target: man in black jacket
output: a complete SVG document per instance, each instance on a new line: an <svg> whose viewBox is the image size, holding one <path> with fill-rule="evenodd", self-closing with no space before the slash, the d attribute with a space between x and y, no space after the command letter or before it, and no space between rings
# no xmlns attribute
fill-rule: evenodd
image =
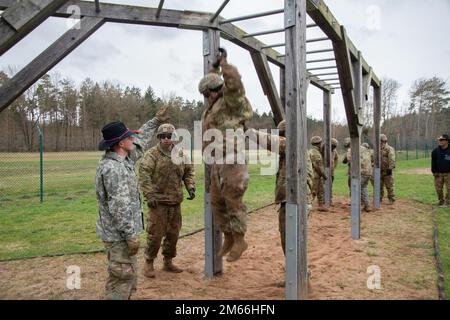
<svg viewBox="0 0 450 320"><path fill-rule="evenodd" d="M450 207L450 153L449 142L450 138L448 134L443 134L439 139L439 146L432 153L432 172L434 176L436 192L437 192L439 200L439 207ZM447 189L446 197L444 200L444 184Z"/></svg>

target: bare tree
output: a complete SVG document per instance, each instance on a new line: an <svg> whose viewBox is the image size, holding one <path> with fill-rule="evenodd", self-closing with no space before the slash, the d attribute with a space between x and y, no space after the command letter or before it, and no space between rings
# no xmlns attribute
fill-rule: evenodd
<svg viewBox="0 0 450 320"><path fill-rule="evenodd" d="M382 80L382 84L381 115L381 119L383 123L394 115L396 111L398 98L398 91L401 86L399 82L394 79L389 78L385 76Z"/></svg>

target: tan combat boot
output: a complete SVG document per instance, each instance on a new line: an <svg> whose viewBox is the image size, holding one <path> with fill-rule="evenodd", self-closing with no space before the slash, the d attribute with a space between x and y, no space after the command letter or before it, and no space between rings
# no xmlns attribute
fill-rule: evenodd
<svg viewBox="0 0 450 320"><path fill-rule="evenodd" d="M234 241L233 234L230 232L225 232L224 234L224 238L225 238L221 248L218 254L218 255L222 257L226 255L232 248Z"/></svg>
<svg viewBox="0 0 450 320"><path fill-rule="evenodd" d="M244 234L238 233L233 233L234 243L232 247L231 251L227 259L228 262L233 262L239 259L244 251L248 248L248 246L244 239Z"/></svg>
<svg viewBox="0 0 450 320"><path fill-rule="evenodd" d="M183 272L184 271L180 268L174 265L172 261L172 258L164 258L164 261L163 270L168 272L179 273Z"/></svg>
<svg viewBox="0 0 450 320"><path fill-rule="evenodd" d="M154 269L153 260L146 260L144 267L144 276L150 278L155 278Z"/></svg>

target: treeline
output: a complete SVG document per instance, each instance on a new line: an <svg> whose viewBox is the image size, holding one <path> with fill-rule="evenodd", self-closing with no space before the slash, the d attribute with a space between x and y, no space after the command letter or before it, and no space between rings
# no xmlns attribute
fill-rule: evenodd
<svg viewBox="0 0 450 320"><path fill-rule="evenodd" d="M436 144L436 138L445 132L450 132L450 93L446 80L436 77L422 78L413 82L409 90L409 94L403 101L399 101L398 92L402 85L394 79L386 78L382 78L382 107L381 114L382 118L381 131L387 135L390 143L400 149L404 150L416 147L420 149L429 148L432 143ZM373 109L370 104L366 110L366 129L372 129Z"/></svg>
<svg viewBox="0 0 450 320"><path fill-rule="evenodd" d="M44 150L48 152L69 151L88 151L97 150L98 143L101 139L101 128L108 122L120 119L130 128L136 128L154 116L157 110L164 104L168 104L170 120L177 128L185 128L193 132L195 120L200 120L204 109L203 101L187 100L175 95L168 97L158 97L150 85L144 93L137 87L124 86L108 81L99 83L87 78L78 85L68 77L63 78L57 74L47 74L29 89L10 106L0 114L0 127L3 133L0 137L0 152L31 152L39 150L38 142L37 127L41 129L44 139ZM407 101L399 103L398 94L401 84L394 79L384 78L382 82L382 124L381 131L389 137L390 143L402 150L416 144L420 147L427 145L439 135L450 130L450 94L446 81L437 77L416 80L411 87ZM248 123L248 127L267 129L275 128L272 113L258 113L258 106L253 106L255 112L252 120ZM373 106L369 103L364 111L364 127L362 140L372 143L373 121ZM315 135L323 136L323 121L308 118L308 140ZM332 123L332 135L342 142L348 135L348 127L344 124ZM0 71L0 86L8 79L7 74Z"/></svg>
<svg viewBox="0 0 450 320"><path fill-rule="evenodd" d="M195 120L200 120L204 107L203 101L190 101L174 95L166 98L158 97L150 85L144 93L137 87L122 86L108 81L99 83L87 78L78 86L68 77L62 78L57 74L47 74L21 96L9 107L0 114L0 127L4 133L0 137L0 152L30 152L37 151L39 147L37 129L38 125L43 135L44 150L48 152L71 151L86 151L97 150L98 143L101 139L101 128L110 121L121 120L130 128L136 128L154 116L157 110L164 104L169 104L169 111L170 121L178 128L184 128L193 132ZM248 125L257 128L275 128L272 113L260 113L255 110L253 118ZM0 71L0 86L9 78L5 73Z"/></svg>

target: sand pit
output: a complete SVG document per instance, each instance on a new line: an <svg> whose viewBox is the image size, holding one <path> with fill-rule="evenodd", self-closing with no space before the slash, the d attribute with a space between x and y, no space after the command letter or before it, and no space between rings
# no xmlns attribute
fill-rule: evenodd
<svg viewBox="0 0 450 320"><path fill-rule="evenodd" d="M331 213L321 214L314 212L309 224L309 265L311 273L310 286L310 299L438 299L436 283L437 275L434 264L433 254L431 209L427 206L400 201L395 206L385 206L379 211L372 213L364 213L362 217L362 240L353 242L350 238L349 207L340 198ZM279 241L277 213L273 205L250 215L247 240L250 246L240 260L234 263L224 262L224 274L212 280L205 280L203 276L204 233L200 233L180 240L178 247L178 256L174 261L186 270L180 274L171 274L161 270L162 262L160 257L156 263L157 270L155 279L148 279L142 276L142 249L139 255L140 264L138 290L133 299L284 299L284 289L275 285L284 279L284 259ZM0 299L102 299L106 273L105 254L77 255L52 258L42 258L0 263ZM68 290L66 286L66 267L77 264L81 269L81 290ZM381 273L381 290L371 290L367 289L367 268L373 265L379 266Z"/></svg>

